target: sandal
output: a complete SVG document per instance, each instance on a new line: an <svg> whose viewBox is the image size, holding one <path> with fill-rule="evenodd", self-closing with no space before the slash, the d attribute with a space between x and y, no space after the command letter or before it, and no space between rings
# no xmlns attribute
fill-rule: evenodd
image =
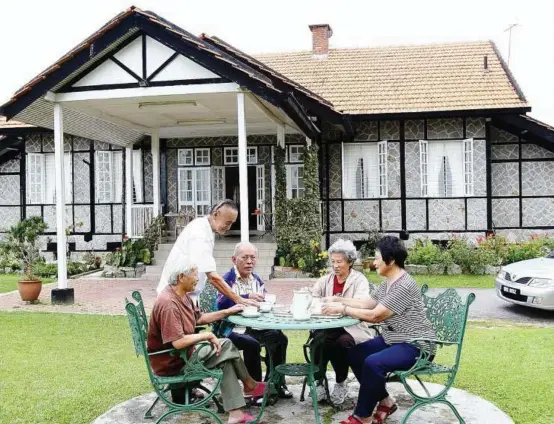
<svg viewBox="0 0 554 424"><path fill-rule="evenodd" d="M378 405L375 413L374 414L372 423L375 424L383 424L386 419L395 412L398 408L397 404L394 404L390 407L389 407L382 405ZM385 414L383 418L381 414L377 415L380 411L381 412Z"/></svg>
<svg viewBox="0 0 554 424"><path fill-rule="evenodd" d="M241 420L232 422L228 421L228 424L245 424L249 422L255 421L256 418L245 412Z"/></svg>
<svg viewBox="0 0 554 424"><path fill-rule="evenodd" d="M258 382L254 390L250 392L246 393L245 391L244 395L245 397L254 399L263 397L266 387L266 383L262 382Z"/></svg>
<svg viewBox="0 0 554 424"><path fill-rule="evenodd" d="M364 424L360 420L352 415L347 418L347 419L340 422L340 424Z"/></svg>

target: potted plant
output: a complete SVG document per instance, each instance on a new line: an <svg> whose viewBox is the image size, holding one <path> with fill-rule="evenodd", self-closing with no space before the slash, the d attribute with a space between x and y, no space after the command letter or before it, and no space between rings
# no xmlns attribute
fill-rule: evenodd
<svg viewBox="0 0 554 424"><path fill-rule="evenodd" d="M23 263L23 278L18 283L19 292L22 300L31 302L37 300L40 294L42 287L42 281L31 274L34 266L41 258L37 243L39 235L44 232L47 226L40 217L32 217L22 221L11 227L6 235L5 239L0 246L4 252L8 252L17 260Z"/></svg>
<svg viewBox="0 0 554 424"><path fill-rule="evenodd" d="M364 244L361 246L360 251L362 258L363 268L365 269L376 270L373 264L375 257L375 250L377 242L381 239L382 234L375 230L371 230L368 232L368 236Z"/></svg>

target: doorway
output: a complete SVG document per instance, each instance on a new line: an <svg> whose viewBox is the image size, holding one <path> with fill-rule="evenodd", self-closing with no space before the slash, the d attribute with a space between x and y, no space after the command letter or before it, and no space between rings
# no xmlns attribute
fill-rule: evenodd
<svg viewBox="0 0 554 424"><path fill-rule="evenodd" d="M225 194L226 198L231 199L236 203L239 209L239 214L237 219L230 229L231 230L240 230L240 195L239 172L239 168L234 166L232 167L227 166L225 169ZM257 207L256 174L256 166L247 166L248 202L248 214L249 230L257 230L257 216L252 214Z"/></svg>

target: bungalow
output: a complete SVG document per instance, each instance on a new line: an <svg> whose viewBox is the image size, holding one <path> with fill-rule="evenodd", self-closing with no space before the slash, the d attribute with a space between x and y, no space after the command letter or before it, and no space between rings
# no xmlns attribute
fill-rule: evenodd
<svg viewBox="0 0 554 424"><path fill-rule="evenodd" d="M554 128L525 115L532 109L492 41L486 42L337 49L328 47L333 32L329 25L311 25L313 48L309 51L250 56L216 37L191 34L154 13L133 7L124 11L15 93L0 111L8 120L0 119L0 233L19 220L34 215L42 216L48 225L48 250L62 249L65 244L65 228L70 227L75 251L111 250L120 243L122 233L138 237L153 216L165 214L172 229L180 211L189 210L196 216L207 215L210 205L223 198L234 198L240 205L240 218L234 227L245 239L252 230L265 231L273 223L267 217L275 208L274 149L285 148L286 194L292 198L304 196L303 150L317 144L323 236L327 245L339 237L362 241L371 230L444 240L458 233L473 238L494 231L518 239L537 231L554 232Z"/></svg>

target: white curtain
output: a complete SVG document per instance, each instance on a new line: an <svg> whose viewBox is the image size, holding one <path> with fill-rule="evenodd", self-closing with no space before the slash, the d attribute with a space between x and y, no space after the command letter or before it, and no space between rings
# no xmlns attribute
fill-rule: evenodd
<svg viewBox="0 0 554 424"><path fill-rule="evenodd" d="M459 197L464 196L463 153L463 143L460 141L428 141L428 197Z"/></svg>
<svg viewBox="0 0 554 424"><path fill-rule="evenodd" d="M52 204L56 202L55 162L55 154L45 154L45 171L44 202L47 204ZM65 203L68 204L73 202L72 182L73 177L72 166L72 158L70 153L64 153L65 195Z"/></svg>
<svg viewBox="0 0 554 424"><path fill-rule="evenodd" d="M142 158L142 150L133 150L132 177L133 181L134 193L134 202L139 203L143 203L143 194L142 173L143 169Z"/></svg>
<svg viewBox="0 0 554 424"><path fill-rule="evenodd" d="M366 198L379 197L380 192L379 169L378 153L376 144L343 144L343 196L346 198Z"/></svg>

